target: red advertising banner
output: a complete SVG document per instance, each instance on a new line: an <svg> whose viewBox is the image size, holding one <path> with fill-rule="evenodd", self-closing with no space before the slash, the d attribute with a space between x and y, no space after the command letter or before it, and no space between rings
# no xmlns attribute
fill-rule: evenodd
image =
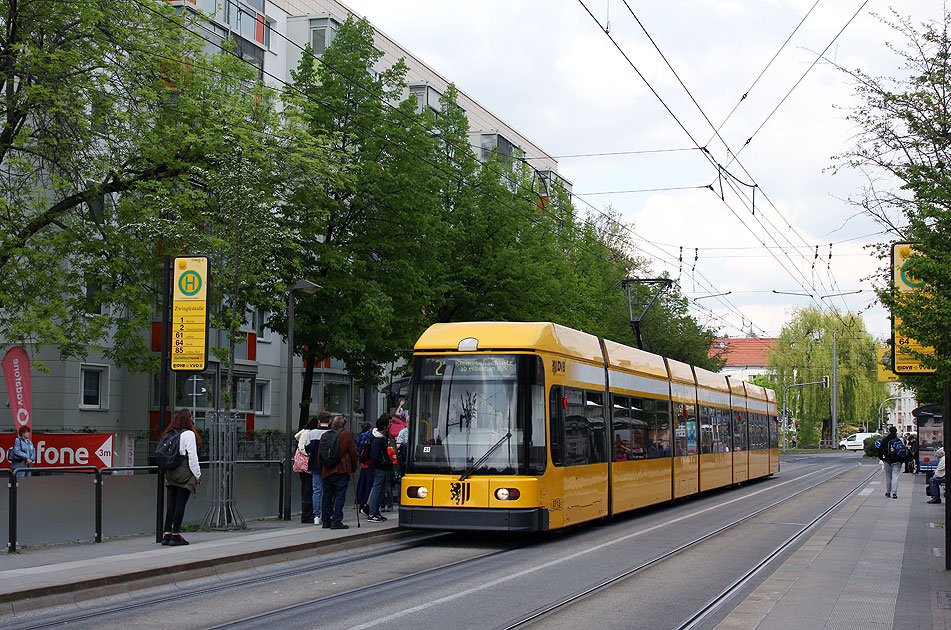
<svg viewBox="0 0 951 630"><path fill-rule="evenodd" d="M72 466L94 466L98 468L111 467L113 460L113 434L73 434L51 433L32 433L32 440L37 453L36 461L32 467L37 468ZM12 447L17 434L13 433L0 433L0 468L10 468L10 464L7 460L7 450Z"/></svg>
<svg viewBox="0 0 951 630"><path fill-rule="evenodd" d="M32 394L31 377L29 357L24 349L19 346L14 346L6 354L1 363L5 382L16 429L27 426L32 430Z"/></svg>

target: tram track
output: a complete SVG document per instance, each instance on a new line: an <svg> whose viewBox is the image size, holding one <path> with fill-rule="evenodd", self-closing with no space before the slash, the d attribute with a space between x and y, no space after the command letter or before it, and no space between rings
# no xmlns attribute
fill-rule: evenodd
<svg viewBox="0 0 951 630"><path fill-rule="evenodd" d="M30 623L29 615L0 618L0 628L14 627L20 630L39 630L44 628L59 627L105 617L117 613L175 602L288 579L318 571L343 567L347 565L378 558L384 555L397 553L428 545L434 542L453 538L455 534L447 532L422 534L409 540L369 547L364 550L350 553L347 557L307 562L290 568L264 571L251 577L224 578L225 582L175 593L142 598L131 602L125 601L120 604L108 605L79 613L72 613ZM493 552L452 564L474 560L508 551L508 549ZM431 572L445 567L439 567L423 573Z"/></svg>
<svg viewBox="0 0 951 630"><path fill-rule="evenodd" d="M618 583L630 578L678 554L756 517L839 477L851 469L845 469L733 521L678 546L666 552L603 580L594 585L533 611L511 623L499 627L495 630L512 630L526 627L537 621ZM758 562L748 571L676 626L676 630L692 630L729 600L773 561L813 529L817 524L851 497L878 473L877 468L841 498L814 518Z"/></svg>
<svg viewBox="0 0 951 630"><path fill-rule="evenodd" d="M147 614L150 608L217 593L238 592L242 589L353 564L412 549L427 546L439 541L451 542L456 534L441 533L424 535L414 539L349 552L346 557L306 563L289 568L230 579L226 582L176 593L110 603L91 609L30 620L30 616L0 620L0 628L15 627L28 630L73 624L88 628L91 621L104 622L111 615L120 615L138 609ZM358 586L353 585L338 592L257 613L207 626L215 628L263 627L289 619L308 618L323 607L361 601L428 581L450 581L456 574L482 570L479 565L521 548L532 546L536 542L523 539L514 544L450 562L444 562L393 578ZM824 476L820 480L682 545L570 596L534 611L512 623L499 627L510 628L523 627L617 583L732 528L838 477L855 468L849 467ZM807 477L828 473L833 467L825 467L691 512L619 537L625 539L644 534L672 523L690 519L773 490L788 483L808 482ZM707 603L703 617L692 616L699 623L752 579L756 573L750 573L744 582L732 584L733 590ZM550 562L533 566L485 583L487 587L553 566L558 562ZM416 606L355 627L370 628L412 613ZM867 478L838 502L802 529L806 531L866 483ZM455 600L459 595L438 598L435 602ZM770 563L764 561L757 565L761 569ZM594 547L606 547L612 543L606 542ZM581 551L568 557L584 555ZM796 542L790 539L785 548ZM429 603L417 608L430 608ZM779 549L772 556L782 553Z"/></svg>
<svg viewBox="0 0 951 630"><path fill-rule="evenodd" d="M608 586L658 563L684 550L753 518L767 510L787 502L819 486L832 481L853 468L841 470L737 520L684 544L673 550L637 566L570 597L533 612L511 624L504 625L500 628L515 628L527 626L532 622ZM420 577L448 567L438 569L362 587L332 596L319 598L306 602L249 616L213 627L219 629L266 627L276 622L283 622L295 618L309 618L309 614L320 610L323 606L335 603L346 602L347 598L372 597L398 584L402 587L408 587L407 579ZM385 627L388 622L412 614L418 610L444 604L455 599L460 595L451 595L362 624L349 626L353 630L364 630L375 627ZM678 518L668 523L685 519L747 499L776 487L758 489L753 492ZM484 583L487 587L504 583L528 573L543 569L557 562L550 562L540 566L528 568L510 575ZM808 476L825 472L827 467L783 482L779 485L799 481ZM657 526L637 531L635 536L662 526Z"/></svg>

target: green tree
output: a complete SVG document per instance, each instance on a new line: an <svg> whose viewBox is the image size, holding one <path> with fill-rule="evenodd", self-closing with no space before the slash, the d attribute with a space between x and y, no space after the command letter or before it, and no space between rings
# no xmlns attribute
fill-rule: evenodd
<svg viewBox="0 0 951 630"><path fill-rule="evenodd" d="M822 311L817 308L807 308L797 312L790 322L786 324L771 348L767 360L780 408L784 389L793 384L822 381L824 376L831 376L833 360L833 336L836 340L838 397L838 425L842 432L876 422L878 406L886 396L884 386L877 381L875 341L865 330L861 318L852 314L841 315ZM815 385L787 390L787 412L800 421L799 440L801 444L815 444L823 436L829 439L831 428L831 390Z"/></svg>
<svg viewBox="0 0 951 630"><path fill-rule="evenodd" d="M180 28L181 19L167 3L144 0L146 7L105 1L41 0L26 2L0 0L0 173L0 337L6 342L56 343L63 355L84 355L90 347L109 339L106 352L122 363L142 354L123 354L124 343L134 338L127 327L113 334L123 321L147 310L139 304L128 304L128 276L117 251L125 237L114 197L152 182L182 178L205 151L203 146L182 139L159 138L156 125L175 82L185 78L183 60L199 58L196 42Z"/></svg>
<svg viewBox="0 0 951 630"><path fill-rule="evenodd" d="M428 130L415 110L415 99L399 100L405 89L405 66L401 61L377 75L374 70L383 54L373 46L372 28L367 21L350 19L340 26L333 43L316 60L308 47L284 94L286 114L301 147L318 150L324 165L318 172L303 158L289 169L287 201L282 207L283 218L293 230L293 266L296 276L285 278L289 284L303 277L324 287L313 296L300 296L295 314L295 352L305 355L305 389L302 402L302 420L309 397L307 385L316 357L343 359L350 374L363 384L378 381L382 365L397 358L399 349L410 347L423 324L423 309L430 301L430 287L422 280L429 260L434 254L425 236L436 232L431 172L425 159L432 151ZM273 319L274 329L287 329L283 313Z"/></svg>
<svg viewBox="0 0 951 630"><path fill-rule="evenodd" d="M904 47L890 46L902 63L901 78L875 77L860 70L840 67L853 81L860 103L848 116L859 130L854 145L839 157L840 167L860 169L870 184L852 201L865 213L880 223L897 240L919 241L909 270L925 284L920 293L899 297L891 283L890 270L881 279L879 296L883 304L902 320L905 334L937 350L933 358L922 357L926 365L937 368L937 374L926 376L901 376L902 384L916 390L920 401L940 401L940 387L951 378L951 172L947 169L951 161L951 73L951 16L945 7L940 18L918 25L894 12L887 23L904 41ZM887 258L887 248L883 246L882 259Z"/></svg>

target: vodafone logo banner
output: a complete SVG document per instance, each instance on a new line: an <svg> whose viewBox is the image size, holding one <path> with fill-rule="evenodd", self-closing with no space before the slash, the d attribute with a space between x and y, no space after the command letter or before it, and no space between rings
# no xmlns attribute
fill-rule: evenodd
<svg viewBox="0 0 951 630"><path fill-rule="evenodd" d="M76 466L93 466L100 468L111 467L113 460L113 434L76 434L32 433L32 441L37 452L37 460L34 464L33 468ZM17 434L13 433L0 433L0 468L10 468L10 464L7 460L7 450L12 447Z"/></svg>
<svg viewBox="0 0 951 630"><path fill-rule="evenodd" d="M30 366L29 358L25 350L19 346L14 346L6 354L1 363L12 412L16 428L27 426L32 429L32 392Z"/></svg>

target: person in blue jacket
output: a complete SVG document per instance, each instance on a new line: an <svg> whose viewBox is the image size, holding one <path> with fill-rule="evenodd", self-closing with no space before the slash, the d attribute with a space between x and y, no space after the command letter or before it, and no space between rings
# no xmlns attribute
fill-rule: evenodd
<svg viewBox="0 0 951 630"><path fill-rule="evenodd" d="M27 426L23 426L18 431L18 435L14 442L12 450L12 457L10 461L11 469L16 470L33 467L36 457L36 452L33 444L31 440L31 429ZM30 472L16 472L17 477L23 477L30 476Z"/></svg>

